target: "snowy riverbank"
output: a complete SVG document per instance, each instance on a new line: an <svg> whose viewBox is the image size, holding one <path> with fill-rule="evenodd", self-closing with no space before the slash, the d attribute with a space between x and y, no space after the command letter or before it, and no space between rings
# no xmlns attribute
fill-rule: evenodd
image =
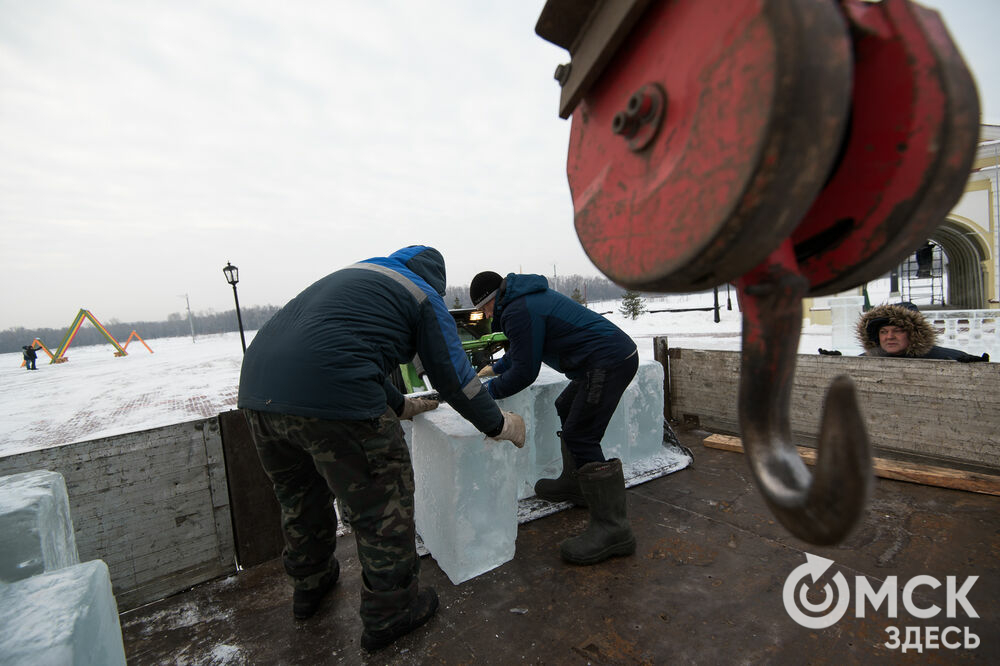
<svg viewBox="0 0 1000 666"><path fill-rule="evenodd" d="M0 354L0 456L204 418L235 408L242 352L238 332L196 338L184 337L148 340L153 355L137 342L130 343L127 357L114 357L111 345L69 347L66 363L51 365L43 352L38 361L38 370L32 372L20 367L20 354ZM712 311L646 313L633 322L618 313L618 302L593 303L590 308L603 312L636 340L642 358L653 358L652 337L666 334L671 346L703 349L740 350L741 319L733 296L733 311L726 310L723 292L719 323L714 323ZM712 294L670 296L646 302L648 309L674 309L712 306ZM816 325L803 331L799 353L817 354L817 347L830 347L830 327Z"/></svg>

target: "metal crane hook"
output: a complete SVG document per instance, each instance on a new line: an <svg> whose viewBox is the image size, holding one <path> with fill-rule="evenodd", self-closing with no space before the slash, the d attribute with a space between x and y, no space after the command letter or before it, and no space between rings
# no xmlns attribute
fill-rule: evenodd
<svg viewBox="0 0 1000 666"><path fill-rule="evenodd" d="M686 293L737 280L744 312L739 418L751 468L771 510L792 533L809 543L828 544L841 540L862 515L872 481L870 448L850 378L835 378L826 396L815 476L808 471L791 442L789 407L804 297L837 293L884 274L927 238L960 198L975 156L980 114L975 84L938 14L907 0L859 0L734 3L704 0L548 0L536 27L537 34L570 52L571 62L556 73L561 86L560 117L573 116L567 170L580 243L599 270L619 285L638 290Z"/></svg>
<svg viewBox="0 0 1000 666"><path fill-rule="evenodd" d="M787 242L770 260L739 280L743 318L743 347L738 410L744 446L754 476L772 512L793 535L811 544L828 545L841 541L860 518L866 504L872 482L870 442L857 404L852 379L841 375L833 381L825 397L815 474L810 474L792 442L788 412L802 318L801 304L809 289L809 282L780 257L791 253Z"/></svg>

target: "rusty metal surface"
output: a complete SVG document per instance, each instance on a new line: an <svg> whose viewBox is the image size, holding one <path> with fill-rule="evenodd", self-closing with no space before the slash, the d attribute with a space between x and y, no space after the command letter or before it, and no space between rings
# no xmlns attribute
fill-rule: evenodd
<svg viewBox="0 0 1000 666"><path fill-rule="evenodd" d="M535 28L537 35L571 52L571 61L557 69L556 77L562 87L559 111L560 118L568 118L584 95L599 78L621 44L627 37L631 29L640 18L650 0L547 0Z"/></svg>
<svg viewBox="0 0 1000 666"><path fill-rule="evenodd" d="M585 250L597 267L616 283L636 289L659 291L692 291L731 281L757 265L790 234L821 189L838 154L850 104L851 52L846 25L835 3L806 1L729 3L722 0L683 0L655 3L647 9L600 78L588 91L573 114L567 170L574 203L576 231ZM654 84L666 94L666 110L655 139L642 150L634 151L627 137L614 133L615 120L636 92Z"/></svg>
<svg viewBox="0 0 1000 666"><path fill-rule="evenodd" d="M792 236L801 272L812 283L811 295L834 294L886 274L929 237L962 195L975 153L979 127L979 106L975 83L937 13L905 0L889 0L875 4L853 0L845 0L844 6L853 35L855 59L850 132L836 170Z"/></svg>
<svg viewBox="0 0 1000 666"><path fill-rule="evenodd" d="M849 380L840 380L828 394L816 478L811 476L789 442L787 408L800 324L789 327L778 318L801 319L801 296L840 292L883 274L930 235L962 192L977 140L978 98L970 74L936 13L905 0L872 3L859 0L724 3L720 0L678 0L650 5L574 110L567 167L578 237L594 265L615 282L633 289L684 292L736 281L744 304L744 362L741 374L740 421L755 476L769 505L795 536L823 545L840 541L863 509L870 477L869 445ZM775 313L767 295L787 291L793 283L798 285ZM588 25L576 15L572 30L586 37ZM547 5L549 24L558 4Z"/></svg>
<svg viewBox="0 0 1000 666"><path fill-rule="evenodd" d="M873 279L900 261L931 233L960 195L975 149L977 97L970 75L936 14L904 0L890 0L876 4L847 0L843 4L851 26L855 56L851 127L841 161L801 224L759 265L737 279L744 315L739 422L756 477L770 507L793 534L815 544L837 543L863 508L870 475L869 444L849 380L837 380L825 404L816 477L810 475L790 444L787 409L801 319L801 299L809 294L832 293ZM790 298L775 299L791 289Z"/></svg>
<svg viewBox="0 0 1000 666"><path fill-rule="evenodd" d="M558 560L557 542L585 526L586 511L574 508L519 527L516 557L502 567L455 587L429 557L422 560L422 583L436 586L441 598L440 613L423 628L371 657L357 647L361 626L357 614L360 571L349 536L340 540L342 575L335 593L313 620L297 624L291 619L290 593L276 560L121 616L129 664L464 664L867 663L887 657L895 663L959 662L999 663L1000 649L1000 498L879 480L870 507L858 529L839 547L805 547L778 526L756 491L744 455L702 448L703 433L679 433L682 442L694 450L696 463L688 469L628 490L628 506L638 542L636 555L592 567L571 567ZM946 626L944 619L886 618L884 611L859 620L850 613L829 629L805 629L788 618L782 603L782 587L791 572L805 561L804 552L828 557L846 577L865 576L875 588L890 575L903 582L918 575L981 577L967 597L981 618L949 621L969 628L983 640L978 648L902 654L886 647L888 626ZM943 604L943 591L922 587L917 595L920 605Z"/></svg>
<svg viewBox="0 0 1000 666"><path fill-rule="evenodd" d="M794 535L810 543L826 545L840 542L854 526L864 511L872 479L871 448L863 418L858 408L853 381L847 376L836 377L824 400L822 424L818 438L818 458L814 474L810 473L798 453L792 438L789 408L802 320L801 304L808 288L808 281L791 267L776 263L767 267L766 275L749 274L741 285L743 315L742 348L738 403L739 423L751 468L766 502L780 522Z"/></svg>

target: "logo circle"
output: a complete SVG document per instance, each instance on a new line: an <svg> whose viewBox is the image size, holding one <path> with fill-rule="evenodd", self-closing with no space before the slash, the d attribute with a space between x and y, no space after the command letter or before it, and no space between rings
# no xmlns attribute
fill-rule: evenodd
<svg viewBox="0 0 1000 666"><path fill-rule="evenodd" d="M833 607L834 594L829 582L822 587L825 597L821 603L813 604L807 599L808 585L804 580L810 576L815 583L833 561L808 555L807 562L795 568L786 579L783 589L783 602L787 613L795 622L804 627L812 629L822 629L833 625L843 617L849 604L849 587L846 579L841 572L837 572L832 579L837 588L836 603ZM803 609L812 613L822 613L829 610L825 615L807 615Z"/></svg>

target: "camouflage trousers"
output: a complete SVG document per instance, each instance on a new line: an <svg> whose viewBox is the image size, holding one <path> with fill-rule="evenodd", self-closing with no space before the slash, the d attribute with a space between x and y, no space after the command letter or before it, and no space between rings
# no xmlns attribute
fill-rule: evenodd
<svg viewBox="0 0 1000 666"><path fill-rule="evenodd" d="M399 420L390 408L381 417L364 420L328 420L244 409L262 465L271 480L280 506L285 545L283 556L284 566L296 589L315 589L329 572L336 547L336 517L333 501L338 497L354 532L359 561L362 567L361 618L367 630L382 630L403 619L417 592L419 561L416 551L413 511L414 483L411 461Z"/></svg>

